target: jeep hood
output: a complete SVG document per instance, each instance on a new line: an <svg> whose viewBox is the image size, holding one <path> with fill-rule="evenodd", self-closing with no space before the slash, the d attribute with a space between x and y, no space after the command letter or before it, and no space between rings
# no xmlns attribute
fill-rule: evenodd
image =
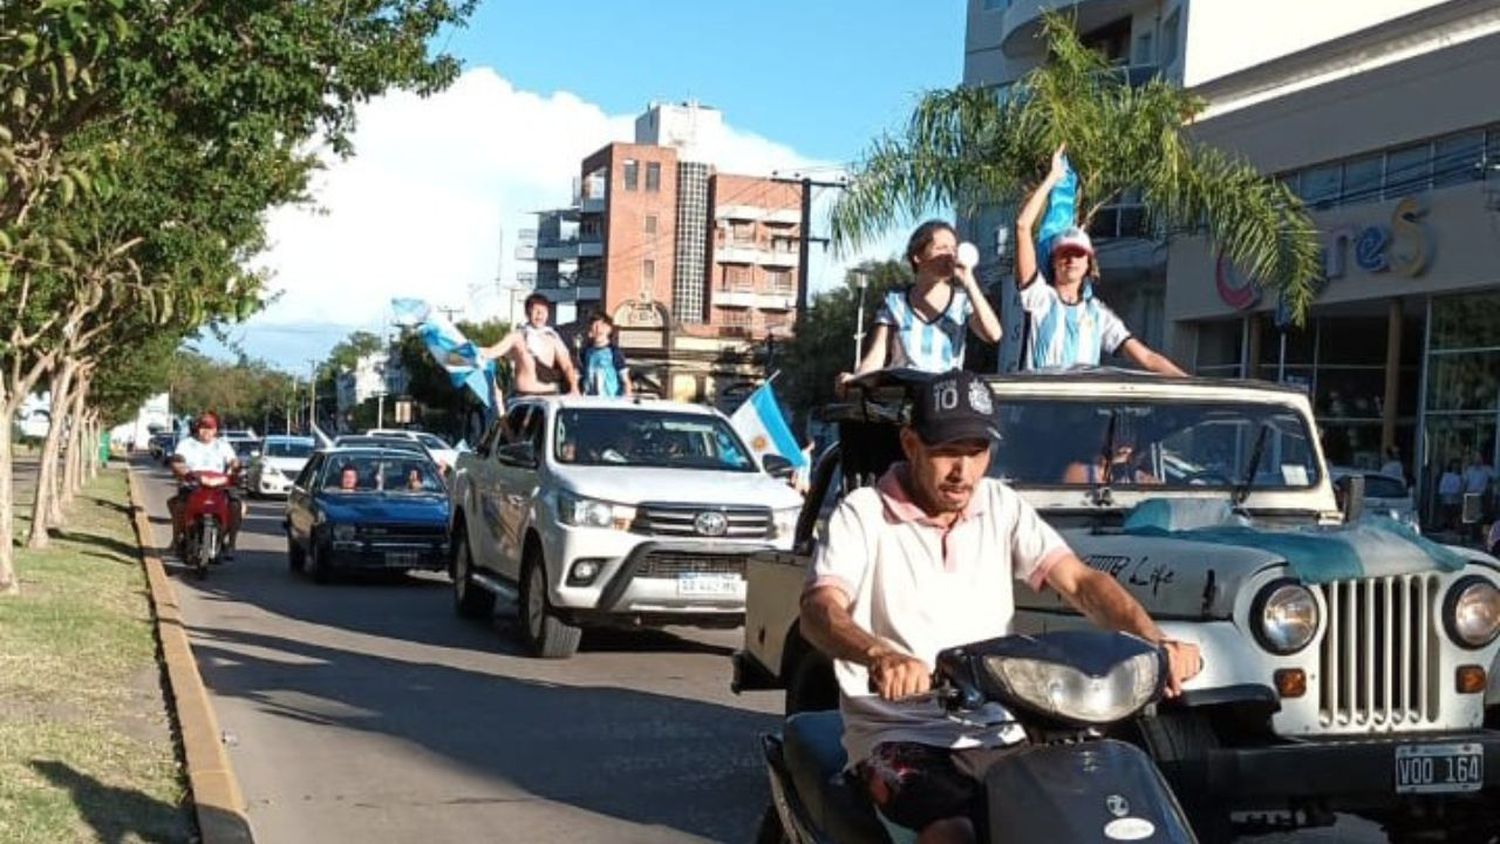
<svg viewBox="0 0 1500 844"><path fill-rule="evenodd" d="M802 497L784 483L759 472L725 472L708 470L651 468L631 466L587 466L555 469L555 474L563 487L581 496L630 505L646 502L758 506L780 509L801 507Z"/></svg>

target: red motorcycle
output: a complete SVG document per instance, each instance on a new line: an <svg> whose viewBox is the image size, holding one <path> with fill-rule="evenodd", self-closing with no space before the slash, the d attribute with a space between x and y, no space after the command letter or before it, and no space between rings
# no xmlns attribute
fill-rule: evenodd
<svg viewBox="0 0 1500 844"><path fill-rule="evenodd" d="M178 549L179 557L200 579L206 576L208 566L219 562L224 549L224 539L229 527L232 508L238 506L230 496L230 490L237 481L238 472L227 473L201 471L188 474L186 481L191 487L184 501L184 519L186 527Z"/></svg>

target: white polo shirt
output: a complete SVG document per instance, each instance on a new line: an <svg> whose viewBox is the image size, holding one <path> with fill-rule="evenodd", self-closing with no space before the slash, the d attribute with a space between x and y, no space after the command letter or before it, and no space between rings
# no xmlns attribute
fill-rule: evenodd
<svg viewBox="0 0 1500 844"><path fill-rule="evenodd" d="M904 486L908 464L893 465L874 487L852 491L831 515L807 587L834 586L849 596L851 617L860 628L933 667L940 650L1008 634L1014 609L1012 582L1024 579L1034 591L1042 588L1049 568L1071 551L1060 536L1016 493L995 479L981 479L967 509L951 527L942 527L911 501ZM1007 715L994 705L962 724L950 720L937 702L901 703L884 701L871 691L866 667L839 659L835 664L845 728L843 741L851 767L867 758L878 743L901 741L956 748L1010 744L1024 737L1018 725L1000 725Z"/></svg>
<svg viewBox="0 0 1500 844"><path fill-rule="evenodd" d="M195 437L182 438L175 448L174 455L182 457L188 470L194 472L202 471L217 472L226 472L231 462L237 459L236 453L223 439L215 438L210 444L204 444Z"/></svg>

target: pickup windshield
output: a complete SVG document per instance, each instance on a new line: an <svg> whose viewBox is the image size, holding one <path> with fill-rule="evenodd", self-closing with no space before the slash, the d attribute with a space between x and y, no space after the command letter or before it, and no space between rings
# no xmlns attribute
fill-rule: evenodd
<svg viewBox="0 0 1500 844"><path fill-rule="evenodd" d="M555 458L560 463L574 465L631 466L745 472L754 472L757 468L748 451L730 426L718 417L699 414L594 408L560 410L556 416Z"/></svg>
<svg viewBox="0 0 1500 844"><path fill-rule="evenodd" d="M1021 398L999 401L1001 442L995 450L990 474L1022 487L1091 487L1107 483L1110 487L1211 488L1231 490L1244 483L1261 429L1268 430L1254 478L1249 479L1250 489L1307 489L1320 481L1320 465L1303 417L1291 406L1246 402L1084 401Z"/></svg>

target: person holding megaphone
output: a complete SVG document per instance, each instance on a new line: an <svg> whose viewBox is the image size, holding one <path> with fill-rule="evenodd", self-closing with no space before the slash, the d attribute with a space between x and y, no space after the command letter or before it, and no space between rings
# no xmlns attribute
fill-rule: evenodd
<svg viewBox="0 0 1500 844"><path fill-rule="evenodd" d="M840 387L855 376L890 366L940 373L963 368L966 335L970 328L985 342L998 343L1002 332L1000 321L972 273L979 256L972 244L960 244L954 227L942 220L930 220L919 225L909 239L905 255L916 277L912 285L888 291L876 316L872 340L856 372L839 375Z"/></svg>

